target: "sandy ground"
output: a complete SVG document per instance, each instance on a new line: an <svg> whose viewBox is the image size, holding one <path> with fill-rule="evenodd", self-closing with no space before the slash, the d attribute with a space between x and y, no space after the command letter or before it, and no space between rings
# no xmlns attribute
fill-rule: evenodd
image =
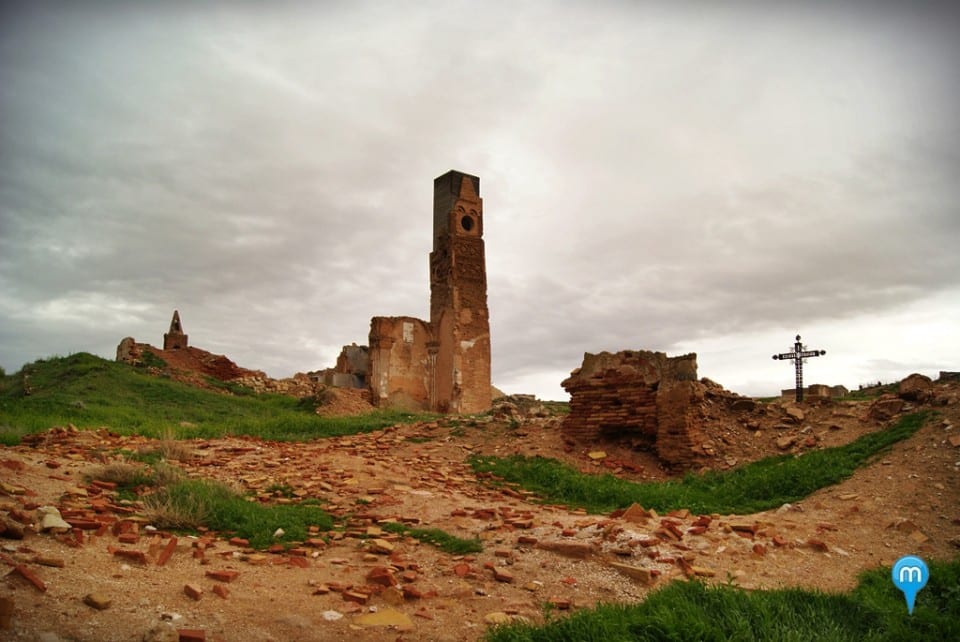
<svg viewBox="0 0 960 642"><path fill-rule="evenodd" d="M197 639L230 641L351 640L477 640L492 623L518 617L540 622L546 601L562 610L588 607L599 601L638 601L651 589L687 575L752 588L798 586L838 592L853 587L860 572L914 553L928 559L953 559L960 545L960 438L960 407L955 390L918 433L842 484L822 490L795 505L752 515L646 515L637 510L612 518L537 503L523 493L484 485L465 462L469 454L538 454L560 458L588 471L612 471L635 480L668 478L654 457L604 444L606 459L596 460L561 439L558 418L534 418L515 426L495 421L426 423L298 445L237 438L187 442L193 458L179 464L189 475L222 480L271 502L314 498L347 525L327 543L313 542L284 553L255 552L225 538L184 536L152 530L137 517L139 505L123 505L110 490L93 483L102 466L123 456L118 451L151 448L149 439L113 436L107 431L51 431L41 444L0 449L0 513L9 525L25 530L23 539L1 539L3 578L0 590L0 639L81 641ZM771 409L717 424L718 467L724 468L779 451L775 441L789 430L821 447L847 442L880 426L867 419L868 402L805 406L806 419L788 430ZM377 529L387 519L483 539L484 552L463 558ZM37 532L37 506L57 506L78 529L62 534ZM292 500L271 496L267 489L281 485L294 491ZM110 604L101 610L84 602L90 594ZM197 599L188 595L188 585L202 592Z"/></svg>

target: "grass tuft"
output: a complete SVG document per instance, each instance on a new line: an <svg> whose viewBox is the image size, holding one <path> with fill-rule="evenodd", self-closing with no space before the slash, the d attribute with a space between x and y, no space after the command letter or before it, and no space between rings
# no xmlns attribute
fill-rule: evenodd
<svg viewBox="0 0 960 642"><path fill-rule="evenodd" d="M91 470L88 475L89 479L113 483L122 488L131 488L139 486L154 485L154 475L152 470L143 464L123 461L117 461Z"/></svg>
<svg viewBox="0 0 960 642"><path fill-rule="evenodd" d="M192 529L202 525L220 533L236 535L249 540L252 547L262 549L276 543L286 543L305 540L309 535L309 528L314 525L322 531L330 529L333 525L333 518L318 507L309 504L265 505L249 500L239 495L226 485L211 480L183 480L163 488L144 498L147 514L155 526L162 528ZM280 528L285 532L281 538L273 539L273 533Z"/></svg>
<svg viewBox="0 0 960 642"><path fill-rule="evenodd" d="M636 503L663 512L683 508L699 513L754 513L798 501L820 488L838 483L876 456L886 451L894 444L914 434L922 425L926 417L925 412L905 416L890 428L864 435L847 445L809 452L799 456L786 455L766 458L729 471L686 475L683 479L652 483L634 483L608 474L600 475L585 474L559 461L541 457L514 456L503 458L474 455L468 460L477 473L491 473L502 480L535 492L545 501L584 508L591 512L604 513Z"/></svg>
<svg viewBox="0 0 960 642"><path fill-rule="evenodd" d="M384 530L410 537L432 545L447 553L458 555L482 552L483 548L480 539L464 539L449 534L439 529L415 529L398 522L383 523Z"/></svg>

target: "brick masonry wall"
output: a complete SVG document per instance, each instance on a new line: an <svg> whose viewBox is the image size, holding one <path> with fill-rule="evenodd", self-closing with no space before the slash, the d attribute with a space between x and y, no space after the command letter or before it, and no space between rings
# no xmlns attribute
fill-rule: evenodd
<svg viewBox="0 0 960 642"><path fill-rule="evenodd" d="M605 440L628 441L632 446L647 445L668 465L680 468L694 467L704 458L702 445L705 440L698 427L700 419L704 385L696 381L696 354L670 358L664 353L644 351L624 351L617 353L585 354L583 365L561 384L571 395L569 415L564 419L562 430L566 437L575 441L592 443Z"/></svg>

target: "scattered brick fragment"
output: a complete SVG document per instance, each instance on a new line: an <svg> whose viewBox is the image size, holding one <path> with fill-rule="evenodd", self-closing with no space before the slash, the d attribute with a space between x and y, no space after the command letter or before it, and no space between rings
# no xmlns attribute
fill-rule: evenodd
<svg viewBox="0 0 960 642"><path fill-rule="evenodd" d="M423 598L424 594L418 589L414 586L410 585L404 585L402 588L404 598L410 600Z"/></svg>
<svg viewBox="0 0 960 642"><path fill-rule="evenodd" d="M47 590L47 586L33 571L23 564L16 565L11 573L15 573L20 575L34 586L39 591L44 592Z"/></svg>
<svg viewBox="0 0 960 642"><path fill-rule="evenodd" d="M813 538L809 538L806 543L808 547L816 551L821 552L829 552L829 548L827 544L823 541L819 539Z"/></svg>
<svg viewBox="0 0 960 642"><path fill-rule="evenodd" d="M294 566L300 568L309 568L310 563L305 557L299 557L293 556L287 558L287 562L290 566Z"/></svg>
<svg viewBox="0 0 960 642"><path fill-rule="evenodd" d="M12 622L11 622L14 611L14 602L12 597L0 597L0 631L4 630L8 630L12 628Z"/></svg>
<svg viewBox="0 0 960 642"><path fill-rule="evenodd" d="M205 631L192 629L179 629L178 632L179 638L179 642L206 642L206 638Z"/></svg>
<svg viewBox="0 0 960 642"><path fill-rule="evenodd" d="M498 567L494 569L494 577L498 582L511 583L514 581L514 577L512 573L502 568Z"/></svg>
<svg viewBox="0 0 960 642"><path fill-rule="evenodd" d="M549 551L577 559L583 559L587 557L592 553L593 549L591 545L587 543L563 541L555 541L541 541L537 543L536 547L540 549Z"/></svg>
<svg viewBox="0 0 960 642"><path fill-rule="evenodd" d="M142 564L147 564L147 559L145 553L141 551L128 549L113 549L113 555L119 557Z"/></svg>
<svg viewBox="0 0 960 642"><path fill-rule="evenodd" d="M198 586L194 584L186 584L184 587L184 593L189 597L194 600L200 600L204 591Z"/></svg>
<svg viewBox="0 0 960 642"><path fill-rule="evenodd" d="M342 596L345 601L354 602L360 604L366 604L369 599L369 595L358 591L343 591Z"/></svg>
<svg viewBox="0 0 960 642"><path fill-rule="evenodd" d="M212 570L206 572L206 576L216 581L228 583L234 581L240 575L239 571L231 570Z"/></svg>
<svg viewBox="0 0 960 642"><path fill-rule="evenodd" d="M381 585L387 587L393 587L397 585L398 581L392 570L383 566L378 566L371 569L367 575L366 578L369 583Z"/></svg>
<svg viewBox="0 0 960 642"><path fill-rule="evenodd" d="M83 598L83 602L87 605L97 610L105 610L111 606L113 600L100 593L92 593L87 595Z"/></svg>
<svg viewBox="0 0 960 642"><path fill-rule="evenodd" d="M164 566L174 553L178 541L176 537L171 537L157 559L157 566Z"/></svg>

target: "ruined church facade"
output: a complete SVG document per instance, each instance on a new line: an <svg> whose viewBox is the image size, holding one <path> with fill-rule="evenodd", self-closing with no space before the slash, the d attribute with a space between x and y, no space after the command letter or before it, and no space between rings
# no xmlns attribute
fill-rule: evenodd
<svg viewBox="0 0 960 642"><path fill-rule="evenodd" d="M356 377L369 389L372 402L378 406L465 414L484 411L491 406L491 351L483 231L483 205L478 177L452 170L434 180L433 219L433 244L429 258L431 300L429 321L410 317L373 317L369 334L368 363L351 366L359 372L342 372Z"/></svg>

